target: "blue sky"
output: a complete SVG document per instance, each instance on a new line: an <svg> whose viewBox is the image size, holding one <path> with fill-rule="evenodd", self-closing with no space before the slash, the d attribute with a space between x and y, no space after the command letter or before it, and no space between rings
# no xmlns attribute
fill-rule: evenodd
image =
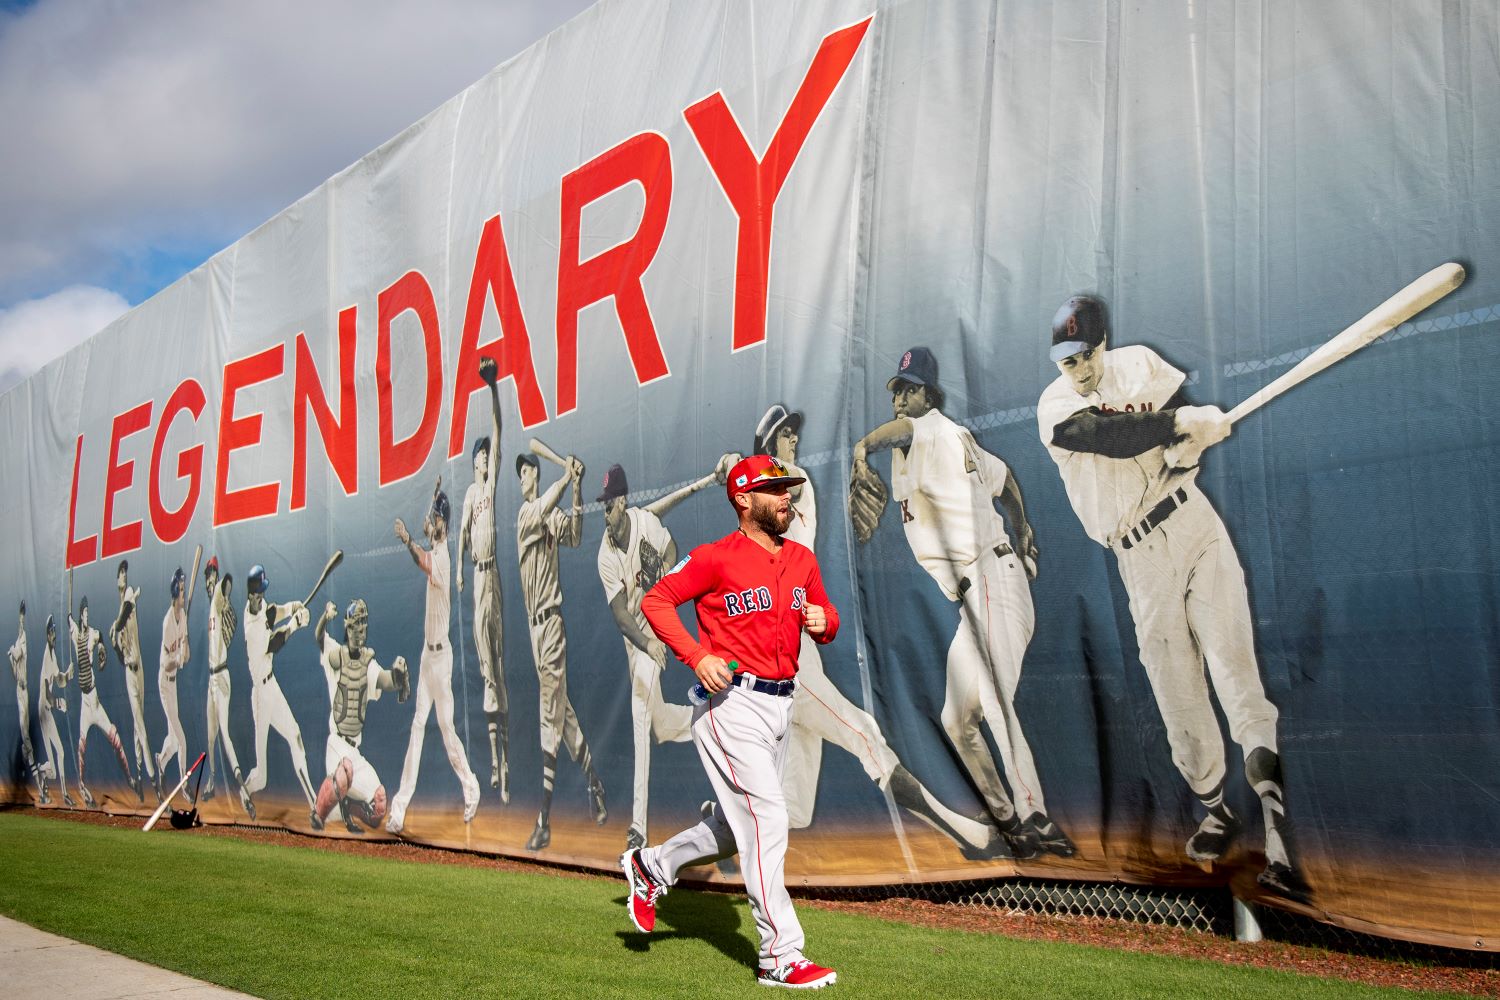
<svg viewBox="0 0 1500 1000"><path fill-rule="evenodd" d="M591 0L444 0L426 6L398 0L136 0L130 3L0 0L0 122L4 122L6 153L0 160L0 393L183 274L591 4Z"/></svg>

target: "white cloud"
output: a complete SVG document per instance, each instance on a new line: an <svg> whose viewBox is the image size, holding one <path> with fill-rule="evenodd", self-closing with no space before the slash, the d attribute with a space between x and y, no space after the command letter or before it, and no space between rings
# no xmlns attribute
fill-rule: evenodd
<svg viewBox="0 0 1500 1000"><path fill-rule="evenodd" d="M30 300L0 311L0 358L4 358L7 370L0 374L0 386L6 381L24 379L54 358L93 335L128 309L130 304L119 294L103 288L78 285L66 288L40 299Z"/></svg>
<svg viewBox="0 0 1500 1000"><path fill-rule="evenodd" d="M73 281L108 285L124 259L226 245L584 8L588 0L450 0L432 5L400 0L144 0L123 5L44 0L17 13L0 14L0 122L5 122L5 151L0 164L0 303L34 297Z"/></svg>

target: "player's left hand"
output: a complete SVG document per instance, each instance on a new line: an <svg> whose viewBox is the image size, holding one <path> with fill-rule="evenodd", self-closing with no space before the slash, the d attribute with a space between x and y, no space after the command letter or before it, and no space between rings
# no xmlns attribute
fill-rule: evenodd
<svg viewBox="0 0 1500 1000"><path fill-rule="evenodd" d="M302 628L309 624L310 618L310 614L304 606L298 604L291 615L291 623L294 630Z"/></svg>
<svg viewBox="0 0 1500 1000"><path fill-rule="evenodd" d="M826 612L823 606L809 603L804 605L803 612L803 620L805 629L810 635L817 636L823 635L827 628L827 619Z"/></svg>
<svg viewBox="0 0 1500 1000"><path fill-rule="evenodd" d="M653 638L648 646L648 651L659 670L664 669L666 664L668 650L665 644L658 639Z"/></svg>

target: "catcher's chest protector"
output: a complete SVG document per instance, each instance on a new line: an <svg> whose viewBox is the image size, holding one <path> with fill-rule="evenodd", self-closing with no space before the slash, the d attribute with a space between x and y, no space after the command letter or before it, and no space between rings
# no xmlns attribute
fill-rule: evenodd
<svg viewBox="0 0 1500 1000"><path fill-rule="evenodd" d="M94 689L94 679L91 659L89 655L90 638L87 630L79 629L75 640L77 669L80 688L82 692L87 693Z"/></svg>
<svg viewBox="0 0 1500 1000"><path fill-rule="evenodd" d="M333 706L333 714L336 728L340 736L349 741L356 742L361 738L368 700L368 673L372 652L365 647L357 657L350 654L347 646L341 646L331 655L332 665L337 671L338 679Z"/></svg>

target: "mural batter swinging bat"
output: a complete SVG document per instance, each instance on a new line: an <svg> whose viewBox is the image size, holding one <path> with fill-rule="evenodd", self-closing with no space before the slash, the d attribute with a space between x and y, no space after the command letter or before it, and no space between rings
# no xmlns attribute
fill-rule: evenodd
<svg viewBox="0 0 1500 1000"><path fill-rule="evenodd" d="M1429 271L1386 300L1359 320L1336 335L1285 373L1244 400L1226 415L1231 425L1287 391L1372 343L1404 322L1456 290L1465 280L1466 272L1460 264L1451 261ZM1181 468L1196 462L1196 449L1190 441L1168 449L1165 456L1169 468Z"/></svg>

